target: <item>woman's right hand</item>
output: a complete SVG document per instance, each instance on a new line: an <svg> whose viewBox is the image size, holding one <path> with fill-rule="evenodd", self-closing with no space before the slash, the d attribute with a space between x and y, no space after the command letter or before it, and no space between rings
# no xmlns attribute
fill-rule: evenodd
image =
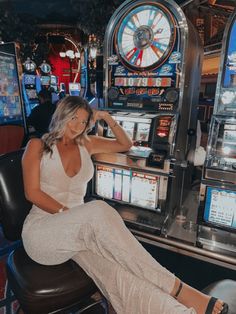
<svg viewBox="0 0 236 314"><path fill-rule="evenodd" d="M95 124L97 120L98 121L102 120L107 121L105 120L109 117L111 117L109 113L106 111L97 110L93 109L93 114L92 119Z"/></svg>

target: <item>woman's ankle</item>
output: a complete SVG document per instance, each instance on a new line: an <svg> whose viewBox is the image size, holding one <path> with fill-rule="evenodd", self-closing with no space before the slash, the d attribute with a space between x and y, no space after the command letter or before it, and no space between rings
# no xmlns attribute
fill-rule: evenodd
<svg viewBox="0 0 236 314"><path fill-rule="evenodd" d="M204 294L198 290L182 282L178 279L175 283L173 290L171 295L175 298L182 304L186 306L188 308L194 308L197 314L203 314L205 313L211 298L209 295ZM220 301L221 300L217 300L213 310L212 313L218 312L219 313L223 306Z"/></svg>
<svg viewBox="0 0 236 314"><path fill-rule="evenodd" d="M174 286L170 294L172 297L177 298L180 293L181 290L183 285L182 281L178 278L176 276Z"/></svg>

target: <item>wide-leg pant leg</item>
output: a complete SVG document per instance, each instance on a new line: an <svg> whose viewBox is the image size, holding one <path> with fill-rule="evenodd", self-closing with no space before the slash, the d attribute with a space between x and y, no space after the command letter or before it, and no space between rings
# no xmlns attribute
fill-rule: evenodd
<svg viewBox="0 0 236 314"><path fill-rule="evenodd" d="M132 234L125 225L122 219L116 210L103 201L94 201L87 204L91 217L89 223L91 230L81 234L80 241L85 241L85 246L94 252L113 262L114 261L119 264L125 269L139 277L139 278L147 280L160 288L165 292L170 293L174 286L175 276L165 268L160 265L143 247ZM91 242L91 232L93 235L93 239Z"/></svg>
<svg viewBox="0 0 236 314"><path fill-rule="evenodd" d="M102 201L93 201L72 208L67 211L53 215L49 214L41 216L37 216L32 215L31 219L27 222L22 233L24 245L27 252L31 258L40 263L49 265L62 263L82 251L89 251L104 258L113 263L118 264L124 269L143 280L148 281L169 294L174 287L175 277L173 274L163 267L148 253L127 228L117 211L106 203Z"/></svg>
<svg viewBox="0 0 236 314"><path fill-rule="evenodd" d="M73 260L79 264L95 282L103 294L111 303L117 314L192 314L197 313L192 309L188 309L168 294L159 288L147 281L139 278L135 275L124 269L117 263L109 261L103 257L89 251L81 251L73 257Z"/></svg>

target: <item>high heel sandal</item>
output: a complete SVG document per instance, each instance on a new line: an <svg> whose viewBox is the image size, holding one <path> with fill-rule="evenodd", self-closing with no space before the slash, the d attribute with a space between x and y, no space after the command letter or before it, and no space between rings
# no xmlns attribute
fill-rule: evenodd
<svg viewBox="0 0 236 314"><path fill-rule="evenodd" d="M214 297L211 297L208 303L208 304L205 314L212 314L215 304L216 303L218 299ZM181 280L178 288L178 289L175 294L174 297L174 298L178 299L177 298L179 295L182 289L183 285L182 281ZM227 314L228 312L228 304L226 303L224 303L221 312L218 313L221 314Z"/></svg>
<svg viewBox="0 0 236 314"><path fill-rule="evenodd" d="M215 304L216 303L218 299L214 297L211 297L208 304L205 314L212 314ZM225 303L223 304L223 308L219 314L227 314L228 312L228 305L229 304Z"/></svg>

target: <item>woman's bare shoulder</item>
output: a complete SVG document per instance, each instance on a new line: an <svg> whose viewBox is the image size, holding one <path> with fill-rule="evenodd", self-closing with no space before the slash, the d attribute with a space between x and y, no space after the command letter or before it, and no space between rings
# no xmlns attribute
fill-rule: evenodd
<svg viewBox="0 0 236 314"><path fill-rule="evenodd" d="M42 149L43 147L43 141L41 139L37 138L33 138L29 140L27 144L27 149L28 147L30 148L35 149L39 148L37 149Z"/></svg>
<svg viewBox="0 0 236 314"><path fill-rule="evenodd" d="M24 154L24 158L25 156L26 155L41 155L42 153L43 145L43 141L41 139L35 138L33 138L29 140L26 146L25 152Z"/></svg>

